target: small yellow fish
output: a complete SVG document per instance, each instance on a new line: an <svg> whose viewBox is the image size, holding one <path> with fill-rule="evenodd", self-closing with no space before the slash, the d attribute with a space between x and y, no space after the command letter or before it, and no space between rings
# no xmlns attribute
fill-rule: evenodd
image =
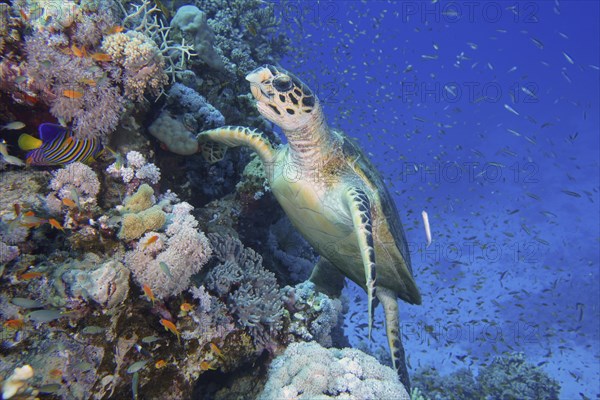
<svg viewBox="0 0 600 400"><path fill-rule="evenodd" d="M202 361L200 365L200 367L202 371L211 370L215 370L216 368L211 364L206 361Z"/></svg>
<svg viewBox="0 0 600 400"><path fill-rule="evenodd" d="M183 312L189 312L193 310L193 306L189 303L185 302L180 305L180 310Z"/></svg>
<svg viewBox="0 0 600 400"><path fill-rule="evenodd" d="M0 127L0 130L19 130L25 127L26 125L22 122L18 121L14 121L9 123L8 123Z"/></svg>
<svg viewBox="0 0 600 400"><path fill-rule="evenodd" d="M87 78L83 78L82 80L81 78L81 82L87 84L87 85L95 87L97 85L96 81Z"/></svg>
<svg viewBox="0 0 600 400"><path fill-rule="evenodd" d="M155 363L155 367L156 369L160 369L166 366L167 364L165 360L161 359Z"/></svg>

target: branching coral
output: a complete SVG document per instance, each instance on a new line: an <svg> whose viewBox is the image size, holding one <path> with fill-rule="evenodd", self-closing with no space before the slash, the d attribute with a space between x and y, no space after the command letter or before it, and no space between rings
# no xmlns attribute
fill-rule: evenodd
<svg viewBox="0 0 600 400"><path fill-rule="evenodd" d="M147 0L143 0L138 4L131 4L131 10L127 11L120 2L118 3L124 15L122 22L123 26L128 27L131 31L140 32L152 39L156 44L160 53L168 65L165 71L171 78L174 83L177 74L185 69L187 61L196 54L192 53L193 47L185 44L184 38L180 45L169 39L170 27L164 25L163 21L159 16L161 12L159 8L155 5L150 8L151 2Z"/></svg>
<svg viewBox="0 0 600 400"><path fill-rule="evenodd" d="M249 330L255 343L266 344L274 334L282 328L284 312L278 284L273 273L264 269L262 265L262 257L249 248L245 248L236 238L224 238L215 234L209 235L217 256L222 263L210 271L206 278L206 287L223 299L240 324Z"/></svg>
<svg viewBox="0 0 600 400"><path fill-rule="evenodd" d="M230 332L234 331L235 327L233 320L227 312L226 306L217 298L211 295L205 290L204 286L190 288L190 292L199 305L189 314L194 322L194 331L182 331L182 338L187 339L197 339L204 344L214 340L225 338Z"/></svg>
<svg viewBox="0 0 600 400"><path fill-rule="evenodd" d="M382 365L374 358L358 350L352 349L326 349L313 342L308 343L294 343L289 346L284 353L272 362L269 373L269 377L264 389L259 398L264 400L271 399L327 399L331 398L346 399L388 399L409 400L409 395L399 381L396 372L390 368Z"/></svg>

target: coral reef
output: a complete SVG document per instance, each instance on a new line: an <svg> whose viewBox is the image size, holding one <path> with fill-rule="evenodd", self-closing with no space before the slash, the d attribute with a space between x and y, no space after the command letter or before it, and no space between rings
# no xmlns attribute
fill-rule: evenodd
<svg viewBox="0 0 600 400"><path fill-rule="evenodd" d="M100 190L100 183L95 172L88 166L79 162L75 162L53 172L53 177L50 183L51 192L46 197L46 207L52 212L56 214L61 214L64 209L69 207L65 205L65 199L74 203L80 209L90 209L97 205L97 196Z"/></svg>
<svg viewBox="0 0 600 400"><path fill-rule="evenodd" d="M165 72L165 61L163 56L156 44L151 38L141 32L132 31L115 33L104 37L101 49L112 58L112 63L120 68L111 70L113 79L123 82L125 96L132 100L140 102L144 100L144 95L147 93L157 96L169 79Z"/></svg>
<svg viewBox="0 0 600 400"><path fill-rule="evenodd" d="M115 129L124 110L124 101L120 89L113 80L108 77L110 67L104 62L98 62L90 57L79 57L70 50L70 39L63 33L51 33L47 31L37 32L26 38L24 50L26 57L23 74L28 76L26 89L31 91L50 107L50 112L57 118L73 124L73 129L78 138L104 137Z"/></svg>
<svg viewBox="0 0 600 400"><path fill-rule="evenodd" d="M489 396L504 398L551 399L559 399L560 387L558 382L551 378L541 369L527 362L523 353L515 353L507 356L498 357L489 365L481 370L478 375L478 381L482 388L482 392Z"/></svg>
<svg viewBox="0 0 600 400"><path fill-rule="evenodd" d="M168 92L168 99L164 109L154 122L149 126L148 131L165 145L172 152L182 155L190 155L198 152L198 143L194 134L203 130L220 126L226 123L223 115L202 96L194 90L179 83L174 83Z"/></svg>
<svg viewBox="0 0 600 400"><path fill-rule="evenodd" d="M108 310L123 303L127 297L129 292L129 270L116 260L103 260L98 256L92 253L87 253L82 261L74 260L63 264L57 271L57 274L64 284L69 298L81 298L87 301L92 300Z"/></svg>
<svg viewBox="0 0 600 400"><path fill-rule="evenodd" d="M283 326L283 303L280 298L279 287L273 273L264 269L262 265L262 257L249 248L245 248L237 239L220 237L214 234L209 235L217 256L221 263L210 271L206 278L206 287L222 298L239 323L249 330L256 343L266 344Z"/></svg>
<svg viewBox="0 0 600 400"><path fill-rule="evenodd" d="M2 241L0 241L0 265L3 265L13 260L18 256L20 252L18 247L14 246L10 246L5 243Z"/></svg>
<svg viewBox="0 0 600 400"><path fill-rule="evenodd" d="M148 232L137 243L136 247L125 254L124 263L131 271L137 283L141 286L146 285L150 287L156 297L161 299L175 296L189 288L191 276L198 272L211 256L212 250L207 238L197 228L198 223L189 212L194 208L187 203L179 203L174 205L172 211L168 216L169 223L166 228L164 233Z"/></svg>
<svg viewBox="0 0 600 400"><path fill-rule="evenodd" d="M193 5L184 5L179 8L170 23L172 30L174 40L181 39L193 44L194 50L197 54L199 59L211 67L218 70L224 67L223 62L217 53L214 48L215 37L210 27L207 23L207 17L205 13Z"/></svg>
<svg viewBox="0 0 600 400"><path fill-rule="evenodd" d="M496 358L489 366L480 367L478 375L474 376L472 371L468 369L462 369L446 376L441 376L435 368L424 368L417 371L413 377L414 386L419 388L425 397L431 399L454 399L475 398L498 399L559 399L560 387L558 383L547 375L542 369L526 362L523 353L516 353Z"/></svg>
<svg viewBox="0 0 600 400"><path fill-rule="evenodd" d="M315 291L315 285L311 282L306 281L293 287L287 286L282 290L282 297L290 314L291 323L289 328L289 332L305 341L316 341L324 347L330 347L333 345L332 332L341 319L342 305L340 299L332 299L324 294Z"/></svg>
<svg viewBox="0 0 600 400"><path fill-rule="evenodd" d="M271 226L268 233L267 246L274 262L280 265L280 269L286 272L291 278L295 282L303 281L309 278L311 272L317 260L317 256L312 248L300 234L295 229L287 218L282 218L276 223Z"/></svg>
<svg viewBox="0 0 600 400"><path fill-rule="evenodd" d="M127 193L132 193L143 183L155 185L159 182L161 176L159 168L154 164L147 161L144 155L137 151L130 151L126 154L125 161L120 154L116 154L117 160L106 168L106 172L114 178L120 178L127 186Z"/></svg>
<svg viewBox="0 0 600 400"><path fill-rule="evenodd" d="M324 399L330 398L383 399L410 399L409 395L399 381L395 371L378 363L376 359L358 350L352 349L326 349L313 342L307 343L292 343L282 355L273 360L270 368L268 381L258 399L311 399L315 398Z"/></svg>
<svg viewBox="0 0 600 400"><path fill-rule="evenodd" d="M272 61L276 58L282 56L288 49L289 39L278 30L279 21L275 16L273 4L265 3L259 0L255 0L240 2L229 2L225 0L197 0L194 4L208 15L208 24L215 35L215 46L217 51L221 56L226 70L235 75L246 73L253 70L260 64Z"/></svg>

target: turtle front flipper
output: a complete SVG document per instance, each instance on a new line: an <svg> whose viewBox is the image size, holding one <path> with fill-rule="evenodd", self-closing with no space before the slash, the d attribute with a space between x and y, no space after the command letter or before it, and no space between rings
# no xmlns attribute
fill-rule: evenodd
<svg viewBox="0 0 600 400"><path fill-rule="evenodd" d="M368 324L369 340L371 335L374 313L376 290L376 275L375 254L373 241L371 207L369 199L364 191L355 187L351 187L346 193L346 202L349 208L361 255L366 279L366 287L368 298Z"/></svg>
<svg viewBox="0 0 600 400"><path fill-rule="evenodd" d="M259 156L264 165L273 163L275 151L270 143L263 133L258 130L246 127L232 126L226 126L201 132L197 136L198 141L203 145L202 154L209 162L215 162L224 157L226 147L230 147L247 146L253 149ZM208 143L207 141L217 142L215 143Z"/></svg>
<svg viewBox="0 0 600 400"><path fill-rule="evenodd" d="M385 315L387 336L394 369L397 371L400 381L404 385L406 390L410 393L410 381L405 361L405 354L400 335L399 328L398 305L395 293L388 289L383 287L378 287L377 296L383 306Z"/></svg>

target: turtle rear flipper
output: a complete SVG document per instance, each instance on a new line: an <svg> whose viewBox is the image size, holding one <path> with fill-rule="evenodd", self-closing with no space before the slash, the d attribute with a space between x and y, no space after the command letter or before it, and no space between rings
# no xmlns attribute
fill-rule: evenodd
<svg viewBox="0 0 600 400"><path fill-rule="evenodd" d="M364 268L364 272L366 280L365 286L367 291L368 301L368 328L369 340L371 337L374 311L376 304L375 298L376 294L376 275L375 254L372 231L371 205L368 197L364 191L359 188L353 187L346 192L346 200L352 219Z"/></svg>
<svg viewBox="0 0 600 400"><path fill-rule="evenodd" d="M397 372L401 382L409 393L411 389L409 376L405 361L405 354L401 339L399 328L398 305L395 293L387 288L379 287L377 292L377 296L383 306L385 315L385 319L388 342L392 359L393 367Z"/></svg>
<svg viewBox="0 0 600 400"><path fill-rule="evenodd" d="M223 158L227 147L231 147L246 146L252 148L259 156L264 164L272 163L274 158L275 151L266 137L258 130L245 127L231 126L222 127L198 133L197 139L202 145L202 155L210 162L216 162Z"/></svg>

